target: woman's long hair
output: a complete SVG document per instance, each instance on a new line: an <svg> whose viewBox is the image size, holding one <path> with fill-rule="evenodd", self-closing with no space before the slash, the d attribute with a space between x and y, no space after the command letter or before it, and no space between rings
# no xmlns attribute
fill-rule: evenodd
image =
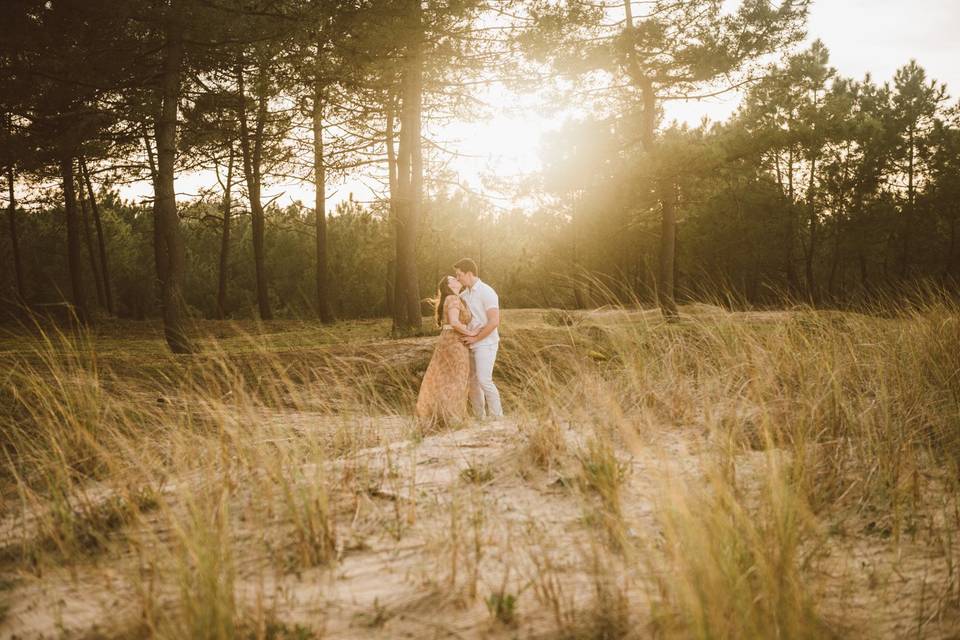
<svg viewBox="0 0 960 640"><path fill-rule="evenodd" d="M442 328L444 323L443 312L444 301L446 300L447 296L456 295L449 286L448 276L444 276L438 284L436 297L433 301L435 306L435 314L437 326Z"/></svg>

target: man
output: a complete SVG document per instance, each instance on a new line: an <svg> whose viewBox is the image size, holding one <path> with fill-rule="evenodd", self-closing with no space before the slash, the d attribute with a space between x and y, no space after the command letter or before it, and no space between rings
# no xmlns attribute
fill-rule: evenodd
<svg viewBox="0 0 960 640"><path fill-rule="evenodd" d="M481 418L486 416L499 417L503 415L499 392L493 381L492 375L499 344L499 299L495 290L479 279L476 263L472 259L466 258L457 262L454 266L456 278L465 287L459 295L473 316L469 328L479 330L476 336L465 336L461 339L471 349L471 366L469 386L469 398L474 411Z"/></svg>

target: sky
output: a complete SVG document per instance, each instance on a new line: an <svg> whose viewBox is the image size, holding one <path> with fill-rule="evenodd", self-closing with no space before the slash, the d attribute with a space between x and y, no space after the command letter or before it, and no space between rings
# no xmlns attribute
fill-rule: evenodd
<svg viewBox="0 0 960 640"><path fill-rule="evenodd" d="M954 102L960 93L960 0L814 0L808 23L808 43L819 37L831 52L831 63L841 75L861 79L869 71L876 82L891 81L895 70L913 58L926 69L929 77L946 83ZM456 123L441 133L448 147L455 148L463 155L451 163L460 183L474 191L484 192L480 177L486 171L492 170L503 178L536 171L539 166L538 150L542 136L557 127L562 118L540 116L534 96L493 95L488 98L495 103L494 116L482 122ZM672 103L667 107L667 117L694 124L706 117L716 120L725 119L735 110L740 98L737 93L725 97L698 102ZM313 200L312 186L281 184L265 189L265 201L279 195L277 203L282 206L298 199L309 205ZM339 185L330 185L328 211L338 202L353 196L356 200L367 201L374 197L362 180L353 179ZM205 179L198 176L185 176L178 179L176 191L183 196L190 196ZM128 187L121 195L130 198L152 196L147 183ZM516 204L503 199L501 194L491 194L502 207Z"/></svg>
<svg viewBox="0 0 960 640"><path fill-rule="evenodd" d="M928 71L928 77L946 83L954 100L960 95L960 15L960 0L814 0L809 16L807 44L819 38L830 51L831 63L841 75L859 80L869 71L875 82L891 81L896 70L914 58ZM673 116L695 124L704 114L716 120L726 118L737 106L739 95L732 95L708 104L691 103L675 107Z"/></svg>
<svg viewBox="0 0 960 640"><path fill-rule="evenodd" d="M812 9L808 29L810 35L822 39L830 50L833 64L842 74L860 77L869 70L876 80L892 79L895 70L913 58L928 71L929 76L947 84L954 98L960 93L960 29L960 0L817 0Z"/></svg>

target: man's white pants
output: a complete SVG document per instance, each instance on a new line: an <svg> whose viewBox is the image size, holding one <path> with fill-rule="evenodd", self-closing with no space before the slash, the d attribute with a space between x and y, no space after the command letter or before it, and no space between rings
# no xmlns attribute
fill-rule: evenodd
<svg viewBox="0 0 960 640"><path fill-rule="evenodd" d="M492 417L498 417L503 415L499 392L493 381L492 375L498 349L498 342L488 345L480 345L471 349L471 366L469 386L469 396L471 405L475 414L481 417L488 415Z"/></svg>

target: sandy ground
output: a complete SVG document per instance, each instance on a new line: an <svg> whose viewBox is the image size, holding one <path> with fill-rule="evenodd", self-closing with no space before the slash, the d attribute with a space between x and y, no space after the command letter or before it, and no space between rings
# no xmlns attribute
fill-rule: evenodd
<svg viewBox="0 0 960 640"><path fill-rule="evenodd" d="M327 472L345 483L356 466L369 472L368 490L337 503L338 559L328 567L291 568L272 561L262 550L272 524L239 519L232 523L237 609L310 629L320 638L423 638L556 637L558 629L577 627L577 610L596 607L598 576L625 599L638 637L647 637L651 600L654 596L658 531L656 512L666 477L697 483L707 445L696 429L673 428L644 433L619 455L627 477L621 501L632 551L626 555L597 554L597 532L588 522L590 500L572 487L562 471L533 469L520 455L523 427L510 419L477 424L416 440L401 437L403 420L383 418L377 443L348 458L331 462ZM7 572L0 587L0 638L125 637L141 635L146 611L162 619L163 604L177 595L154 579L153 544L166 539L161 518L149 515L143 525L153 543L117 544L113 550L70 565ZM946 585L948 564L931 557L931 546L854 533L826 538L814 570L821 588L821 609L839 636L865 638L960 638L957 616L944 616L935 585ZM515 622L507 626L492 616L486 601L501 591L516 596ZM738 460L736 474L746 484L767 464L763 453L747 453ZM287 415L283 418L297 429L323 428L317 417ZM244 514L243 502L258 499L239 488L231 499ZM8 514L0 528L6 535L24 521ZM567 440L577 440L573 430L566 430ZM170 500L176 494L175 483L168 488Z"/></svg>

